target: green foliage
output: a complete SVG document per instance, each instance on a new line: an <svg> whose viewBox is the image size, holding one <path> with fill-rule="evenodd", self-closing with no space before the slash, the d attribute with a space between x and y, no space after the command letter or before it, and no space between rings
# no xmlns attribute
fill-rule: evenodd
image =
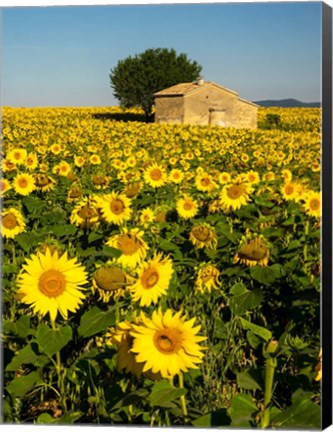
<svg viewBox="0 0 333 432"><path fill-rule="evenodd" d="M158 49L149 49L142 53L119 61L117 65L111 70L110 77L111 85L114 90L114 95L120 102L121 106L128 107L138 106L142 108L146 115L147 120L152 114L152 110L154 102L153 94L167 87L183 82L190 82L197 78L202 68L196 61L190 61L184 53L178 55L174 49L156 48Z"/></svg>

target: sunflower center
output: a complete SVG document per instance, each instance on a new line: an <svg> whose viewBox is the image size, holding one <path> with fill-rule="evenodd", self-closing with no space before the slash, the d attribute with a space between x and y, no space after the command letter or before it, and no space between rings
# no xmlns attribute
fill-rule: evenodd
<svg viewBox="0 0 333 432"><path fill-rule="evenodd" d="M21 159L21 153L17 152L15 152L13 156L15 160L16 159L17 160Z"/></svg>
<svg viewBox="0 0 333 432"><path fill-rule="evenodd" d="M230 199L236 199L242 196L243 192L243 189L241 185L233 185L228 189L227 194Z"/></svg>
<svg viewBox="0 0 333 432"><path fill-rule="evenodd" d="M38 187L42 187L47 185L49 184L49 180L47 176L43 174L39 174L41 175L37 175L36 179L36 183Z"/></svg>
<svg viewBox="0 0 333 432"><path fill-rule="evenodd" d="M314 198L315 199L311 199L309 203L309 206L311 210L319 210L320 208L320 201L318 199Z"/></svg>
<svg viewBox="0 0 333 432"><path fill-rule="evenodd" d="M83 219L90 219L96 216L96 214L95 210L90 207L86 205L78 211L77 215Z"/></svg>
<svg viewBox="0 0 333 432"><path fill-rule="evenodd" d="M102 267L97 270L94 274L94 279L98 287L99 288L105 291L112 291L122 289L126 286L126 275L122 270L115 266L107 268Z"/></svg>
<svg viewBox="0 0 333 432"><path fill-rule="evenodd" d="M210 179L207 177L203 178L202 178L200 182L202 186L208 186L210 183Z"/></svg>
<svg viewBox="0 0 333 432"><path fill-rule="evenodd" d="M104 185L106 183L106 179L104 175L97 175L93 176L92 180L94 184L98 186L99 185Z"/></svg>
<svg viewBox="0 0 333 432"><path fill-rule="evenodd" d="M63 293L66 287L66 280L64 275L59 270L51 269L44 272L40 277L38 283L38 287L41 292L45 295L49 297L56 297Z"/></svg>
<svg viewBox="0 0 333 432"><path fill-rule="evenodd" d="M155 347L163 354L169 355L172 354L177 353L182 346L182 341L181 332L177 329L162 329L154 334L153 339Z"/></svg>
<svg viewBox="0 0 333 432"><path fill-rule="evenodd" d="M26 188L28 184L28 182L26 178L19 178L18 181L18 185L22 188Z"/></svg>
<svg viewBox="0 0 333 432"><path fill-rule="evenodd" d="M4 228L9 229L14 229L18 224L14 214L10 213L9 213L5 215L2 220L2 225L3 223Z"/></svg>
<svg viewBox="0 0 333 432"><path fill-rule="evenodd" d="M150 289L154 286L156 285L159 280L159 275L155 268L150 268L142 275L141 279L142 285L145 289Z"/></svg>
<svg viewBox="0 0 333 432"><path fill-rule="evenodd" d="M133 255L139 248L139 243L136 237L130 234L123 234L118 238L117 245L119 250L121 250L124 255Z"/></svg>
<svg viewBox="0 0 333 432"><path fill-rule="evenodd" d="M123 201L117 198L117 199L112 200L112 201L110 204L110 208L111 212L118 215L122 213L125 208Z"/></svg>
<svg viewBox="0 0 333 432"><path fill-rule="evenodd" d="M207 241L210 237L210 231L208 227L199 227L201 226L194 228L192 231L192 233L196 239L203 242Z"/></svg>
<svg viewBox="0 0 333 432"><path fill-rule="evenodd" d="M184 210L187 211L192 210L193 208L193 203L189 201L186 201L183 206Z"/></svg>
<svg viewBox="0 0 333 432"><path fill-rule="evenodd" d="M286 194L286 195L290 195L294 192L294 188L293 185L286 185L284 189L284 190Z"/></svg>
<svg viewBox="0 0 333 432"><path fill-rule="evenodd" d="M158 168L154 168L156 169L151 170L150 175L151 179L155 180L156 181L160 180L162 178L162 174L160 170Z"/></svg>
<svg viewBox="0 0 333 432"><path fill-rule="evenodd" d="M69 198L78 198L80 197L82 193L81 194L81 189L77 187L74 187L70 189L69 194Z"/></svg>
<svg viewBox="0 0 333 432"><path fill-rule="evenodd" d="M207 266L203 271L201 277L202 281L204 282L208 282L213 276L213 268L211 266Z"/></svg>

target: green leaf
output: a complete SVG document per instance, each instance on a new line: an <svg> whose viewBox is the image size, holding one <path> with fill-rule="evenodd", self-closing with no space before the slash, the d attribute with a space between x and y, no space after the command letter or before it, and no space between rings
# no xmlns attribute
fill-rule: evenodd
<svg viewBox="0 0 333 432"><path fill-rule="evenodd" d="M22 397L34 387L37 382L41 379L40 374L38 371L34 371L30 373L29 374L17 377L14 378L6 388L6 389L9 393L15 397Z"/></svg>
<svg viewBox="0 0 333 432"><path fill-rule="evenodd" d="M22 199L22 203L27 209L29 213L41 213L41 212L46 206L45 202L44 201L37 198L31 196L27 196Z"/></svg>
<svg viewBox="0 0 333 432"><path fill-rule="evenodd" d="M246 390L251 390L262 389L263 387L262 379L259 370L258 370L253 369L246 372L241 372L237 373L237 384L242 388Z"/></svg>
<svg viewBox="0 0 333 432"><path fill-rule="evenodd" d="M265 267L255 266L257 267L252 267L250 270L251 277L257 281L266 285L271 285L276 279L275 272L269 267Z"/></svg>
<svg viewBox="0 0 333 432"><path fill-rule="evenodd" d="M252 309L260 305L263 299L263 294L259 291L251 291L247 290L239 295L234 296L230 298L229 306L232 312L236 315L241 316L250 309Z"/></svg>
<svg viewBox="0 0 333 432"><path fill-rule="evenodd" d="M282 228L278 228L268 227L266 228L265 228L261 231L262 235L266 238L274 237L278 237L280 238L284 236L285 234L285 230Z"/></svg>
<svg viewBox="0 0 333 432"><path fill-rule="evenodd" d="M104 312L100 310L97 306L93 306L90 310L83 314L80 321L80 325L78 329L79 335L83 337L89 337L107 329L107 328L115 323L115 314L114 310L109 309L108 311Z"/></svg>
<svg viewBox="0 0 333 432"><path fill-rule="evenodd" d="M55 235L59 237L67 235L73 235L76 233L77 229L77 227L73 225L69 224L65 225L57 225L49 226L48 229Z"/></svg>
<svg viewBox="0 0 333 432"><path fill-rule="evenodd" d="M122 254L122 252L118 249L108 246L103 246L102 251L103 249L103 255L105 255L109 257L115 258L119 258Z"/></svg>
<svg viewBox="0 0 333 432"><path fill-rule="evenodd" d="M39 415L36 422L38 423L36 424L46 424L57 423L58 421L58 420L54 418L48 413L43 413Z"/></svg>
<svg viewBox="0 0 333 432"><path fill-rule="evenodd" d="M321 428L321 411L320 406L314 403L306 397L302 398L297 398L293 404L283 412L277 415L272 422L273 427L293 428L297 429L300 428L304 428L308 429L312 428L319 429Z"/></svg>
<svg viewBox="0 0 333 432"><path fill-rule="evenodd" d="M235 296L240 295L248 291L244 284L241 282L237 283L236 283L231 287L230 291L230 295L231 294Z"/></svg>
<svg viewBox="0 0 333 432"><path fill-rule="evenodd" d="M244 394L240 394L233 398L231 406L229 410L229 414L232 420L231 426L243 427L249 427L252 419L253 414L257 412L258 410L257 406L254 403L250 395Z"/></svg>
<svg viewBox="0 0 333 432"><path fill-rule="evenodd" d="M3 265L2 263L2 270L3 274L7 274L18 273L18 266L15 264L8 263L4 263Z"/></svg>
<svg viewBox="0 0 333 432"><path fill-rule="evenodd" d="M228 416L227 411L226 409L219 409L219 410L208 413L192 421L192 425L196 426L197 427L211 427L226 426L230 425L231 421L230 417Z"/></svg>
<svg viewBox="0 0 333 432"><path fill-rule="evenodd" d="M32 348L31 344L29 344L23 348L14 356L12 360L7 366L5 370L8 371L15 371L23 364L34 364L36 360L39 356L39 354L35 352Z"/></svg>
<svg viewBox="0 0 333 432"><path fill-rule="evenodd" d="M72 328L68 325L60 327L55 330L51 329L45 324L41 323L38 327L36 335L36 338L39 348L44 352L50 357L61 350L72 338Z"/></svg>
<svg viewBox="0 0 333 432"><path fill-rule="evenodd" d="M89 234L88 238L88 242L89 244L94 242L95 241L100 239L103 238L103 235L94 231L93 231Z"/></svg>
<svg viewBox="0 0 333 432"><path fill-rule="evenodd" d="M272 332L258 325L252 323L248 321L243 318L240 318L242 325L245 330L249 330L253 332L256 335L260 337L266 341L269 341L272 337Z"/></svg>
<svg viewBox="0 0 333 432"><path fill-rule="evenodd" d="M276 205L272 202L268 200L264 199L260 197L256 197L254 200L255 204L261 207L266 207L271 208L275 206Z"/></svg>
<svg viewBox="0 0 333 432"><path fill-rule="evenodd" d="M14 326L15 332L18 336L22 338L26 338L29 334L33 333L33 331L30 327L30 317L26 315L22 315L15 323Z"/></svg>
<svg viewBox="0 0 333 432"><path fill-rule="evenodd" d="M252 348L257 349L260 344L261 342L262 344L262 340L258 337L251 331L247 331L247 332L246 336L248 341Z"/></svg>
<svg viewBox="0 0 333 432"><path fill-rule="evenodd" d="M179 388L173 387L167 380L162 380L154 385L151 393L148 398L149 401L152 406L169 407L171 402L177 399L181 396L186 394L187 390L184 388Z"/></svg>

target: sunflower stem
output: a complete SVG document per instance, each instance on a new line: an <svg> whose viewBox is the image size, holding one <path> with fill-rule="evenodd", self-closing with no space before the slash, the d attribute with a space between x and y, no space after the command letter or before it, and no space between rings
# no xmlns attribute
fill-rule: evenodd
<svg viewBox="0 0 333 432"><path fill-rule="evenodd" d="M270 404L272 396L273 390L274 374L277 363L275 358L271 357L266 360L265 369L265 383L264 404L264 408L263 417L261 423L261 428L264 429L268 427L270 423L270 412L271 408Z"/></svg>
<svg viewBox="0 0 333 432"><path fill-rule="evenodd" d="M186 404L186 400L185 395L184 395L180 396L180 397L182 409L183 414L185 418L188 416L187 408ZM184 383L183 374L181 373L179 373L179 388L184 388Z"/></svg>
<svg viewBox="0 0 333 432"><path fill-rule="evenodd" d="M309 233L309 221L306 221L305 225L305 229L304 233L305 237L305 242L303 250L304 264L307 260L307 252L308 250L307 237Z"/></svg>
<svg viewBox="0 0 333 432"><path fill-rule="evenodd" d="M62 372L62 365L61 360L60 351L56 351L56 361L55 363L57 376L58 378L58 384L60 395L60 399L65 412L67 412L66 397L65 387L64 383L65 379L64 375ZM55 321L51 319L51 326L54 331L58 330L57 329L55 322Z"/></svg>

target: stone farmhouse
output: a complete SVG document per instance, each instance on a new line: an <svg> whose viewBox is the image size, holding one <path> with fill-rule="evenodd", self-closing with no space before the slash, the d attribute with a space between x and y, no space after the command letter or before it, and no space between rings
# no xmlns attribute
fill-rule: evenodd
<svg viewBox="0 0 333 432"><path fill-rule="evenodd" d="M154 94L155 102L155 121L159 123L171 123L215 126L253 129L257 128L257 113L258 105L246 100L240 98L238 93L213 82L205 82L201 77L198 80L192 83L181 83L158 92Z"/></svg>

